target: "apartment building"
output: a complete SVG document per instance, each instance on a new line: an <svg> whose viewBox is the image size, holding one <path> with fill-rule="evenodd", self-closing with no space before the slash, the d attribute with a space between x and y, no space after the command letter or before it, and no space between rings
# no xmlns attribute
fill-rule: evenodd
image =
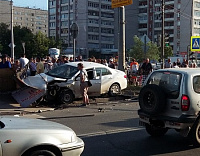
<svg viewBox="0 0 200 156"><path fill-rule="evenodd" d="M24 7L19 7L13 6L13 22L14 26L26 27L30 29L33 33L41 32L47 35L48 37L48 11L34 8ZM11 8L10 1L6 0L0 0L0 23L5 23L9 25L10 25L11 19Z"/></svg>
<svg viewBox="0 0 200 156"><path fill-rule="evenodd" d="M200 34L200 0L165 0L165 33L169 34L170 39L169 37L170 44L173 48L173 52L175 55L178 54L183 54L187 52L187 48L190 44L190 37L193 36L199 36ZM139 21L138 35L141 36L145 34L147 34L150 39L155 42L156 42L158 37L161 33L162 25L162 1L160 0L139 0L139 8L138 23Z"/></svg>
<svg viewBox="0 0 200 156"><path fill-rule="evenodd" d="M107 49L114 49L114 11L111 7L111 0L71 0L49 0L49 35L52 37L59 37L67 47L71 47L73 43L72 37L70 35L70 28L73 23L77 23L79 29L79 33L77 38L76 43L77 48L81 50L79 54L87 56L88 55L88 51L93 50L97 50L95 51L101 52Z"/></svg>

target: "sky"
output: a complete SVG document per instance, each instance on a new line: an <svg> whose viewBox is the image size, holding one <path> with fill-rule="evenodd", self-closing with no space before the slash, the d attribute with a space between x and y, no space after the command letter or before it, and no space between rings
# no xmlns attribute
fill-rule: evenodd
<svg viewBox="0 0 200 156"><path fill-rule="evenodd" d="M15 6L26 7L35 8L33 7L38 8L45 10L47 10L47 5L48 1L47 3L48 0L13 0L13 5Z"/></svg>

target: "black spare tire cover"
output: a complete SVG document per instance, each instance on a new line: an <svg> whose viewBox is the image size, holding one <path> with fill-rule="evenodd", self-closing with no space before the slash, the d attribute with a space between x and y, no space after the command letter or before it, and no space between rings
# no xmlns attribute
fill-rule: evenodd
<svg viewBox="0 0 200 156"><path fill-rule="evenodd" d="M166 103L166 97L164 92L160 86L154 84L150 84L145 86L141 89L139 96L139 103L141 110L145 112L146 113L153 115L160 113L163 111Z"/></svg>

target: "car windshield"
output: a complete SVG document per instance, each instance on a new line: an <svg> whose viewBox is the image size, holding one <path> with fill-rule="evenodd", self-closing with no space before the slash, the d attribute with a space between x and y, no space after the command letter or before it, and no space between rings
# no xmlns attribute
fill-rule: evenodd
<svg viewBox="0 0 200 156"><path fill-rule="evenodd" d="M157 71L159 72L154 72L150 77L147 82L147 84L154 84L160 86L168 96L170 98L174 99L178 98L179 94L180 86L182 75L180 73L172 72L165 72Z"/></svg>
<svg viewBox="0 0 200 156"><path fill-rule="evenodd" d="M78 71L78 68L76 67L65 64L63 65L62 65L46 73L48 75L54 77L68 79L72 78Z"/></svg>

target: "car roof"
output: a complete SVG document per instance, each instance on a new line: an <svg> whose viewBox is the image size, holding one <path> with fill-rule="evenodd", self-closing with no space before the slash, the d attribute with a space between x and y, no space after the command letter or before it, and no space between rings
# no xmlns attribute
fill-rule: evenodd
<svg viewBox="0 0 200 156"><path fill-rule="evenodd" d="M85 69L91 68L94 67L107 67L105 65L98 63L92 62L88 62L82 61L84 62L70 62L65 64L70 65L76 67L77 67L78 63L82 63Z"/></svg>
<svg viewBox="0 0 200 156"><path fill-rule="evenodd" d="M184 74L193 75L198 75L196 74L200 75L200 68L169 68L165 69L160 69L156 71L165 71L176 72Z"/></svg>

